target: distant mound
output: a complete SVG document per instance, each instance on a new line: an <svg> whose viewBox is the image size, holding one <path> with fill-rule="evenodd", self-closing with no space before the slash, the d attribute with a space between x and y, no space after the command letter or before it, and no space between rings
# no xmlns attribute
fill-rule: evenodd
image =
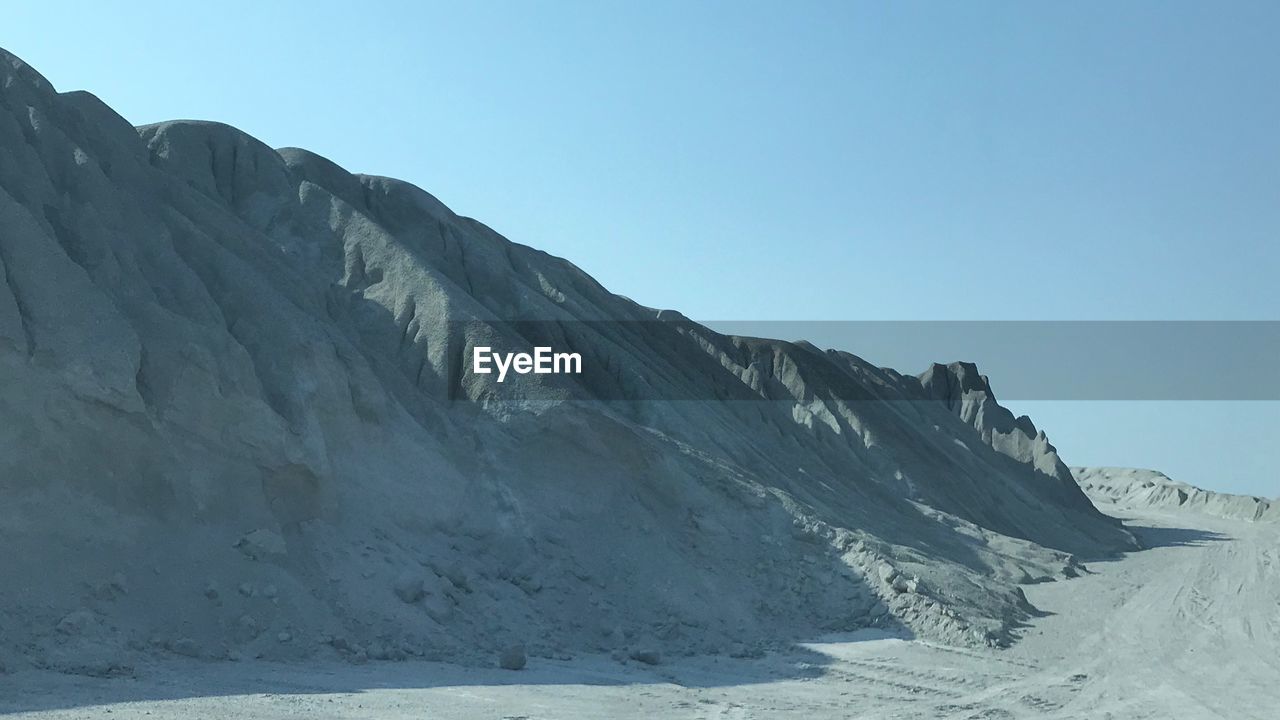
<svg viewBox="0 0 1280 720"><path fill-rule="evenodd" d="M1260 497L1214 492L1176 481L1157 471L1144 469L1101 467L1075 467L1072 472L1081 488L1095 501L1114 504L1123 507L1144 507L1183 510L1226 518L1253 521L1280 521L1280 508L1274 501Z"/></svg>
<svg viewBox="0 0 1280 720"><path fill-rule="evenodd" d="M803 343L719 335L674 313L652 310L610 293L571 263L505 239L404 181L352 174L303 149L275 150L225 124L179 121L135 129L91 94L58 92L20 60L0 51L0 543L0 651L39 664L105 674L136 656L165 651L198 657L489 658L520 643L534 656L581 652L751 652L829 631L888 626L954 643L1005 643L1030 609L1016 583L1074 574L1073 553L1105 553L1132 546L1132 537L1089 503L1041 431L1002 408L972 364L938 365L916 378ZM524 374L503 384L468 369L473 348L550 344L580 353L591 370L581 378Z"/></svg>

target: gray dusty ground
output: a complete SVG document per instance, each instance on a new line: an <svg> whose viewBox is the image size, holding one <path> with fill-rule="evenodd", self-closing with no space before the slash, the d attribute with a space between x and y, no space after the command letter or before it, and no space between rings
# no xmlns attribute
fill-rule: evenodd
<svg viewBox="0 0 1280 720"><path fill-rule="evenodd" d="M520 673L428 663L331 664L318 667L259 663L173 663L147 668L135 680L107 680L29 671L0 678L0 711L21 718L231 718L333 717L338 718L790 718L1273 718L1280 693L1280 589L1280 525L1218 519L1198 514L1107 508L1121 516L1149 548L1113 561L1089 563L1090 573L1078 579L1027 586L1027 595L1044 614L1022 629L1022 639L1007 651L963 649L866 633L850 638L833 638L755 660L700 656L653 667L596 656L564 661L535 660Z"/></svg>

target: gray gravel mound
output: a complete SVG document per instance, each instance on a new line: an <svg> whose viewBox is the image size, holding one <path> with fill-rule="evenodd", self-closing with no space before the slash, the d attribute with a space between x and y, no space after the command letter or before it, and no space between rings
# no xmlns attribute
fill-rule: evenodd
<svg viewBox="0 0 1280 720"><path fill-rule="evenodd" d="M960 644L1002 644L1031 610L1017 583L1071 575L1075 553L1105 553L1132 545L1132 538L1085 499L1041 432L1004 411L970 365L937 366L918 379L802 343L725 336L610 293L571 263L507 240L406 182L352 173L302 149L274 150L229 125L179 120L135 129L89 93L59 93L20 60L0 51L0 538L0 656L65 669L127 666L133 657L170 653L202 659L340 657L355 661L415 656L485 664L517 642L533 657L589 651L626 654L641 640L654 659L693 652L750 652L832 631L883 626ZM458 369L476 344L530 345L512 319L542 320L605 375L577 385L549 376L520 376L504 384Z"/></svg>
<svg viewBox="0 0 1280 720"><path fill-rule="evenodd" d="M1259 497L1209 491L1174 480L1159 471L1133 468L1098 467L1075 467L1072 471L1081 488L1096 501L1128 508L1145 508L1188 511L1230 519L1253 521L1280 521L1280 506L1273 500Z"/></svg>

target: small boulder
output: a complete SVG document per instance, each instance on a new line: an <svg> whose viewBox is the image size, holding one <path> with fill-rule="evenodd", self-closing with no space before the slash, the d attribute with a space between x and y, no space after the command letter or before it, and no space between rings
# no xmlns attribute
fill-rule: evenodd
<svg viewBox="0 0 1280 720"><path fill-rule="evenodd" d="M261 528L248 533L239 539L234 546L250 559L257 560L274 557L280 557L287 554L287 546L283 537L278 533L269 529Z"/></svg>
<svg viewBox="0 0 1280 720"><path fill-rule="evenodd" d="M422 578L419 574L407 572L401 574L394 583L393 590L396 596L404 603L411 604L419 602L425 595L425 590Z"/></svg>
<svg viewBox="0 0 1280 720"><path fill-rule="evenodd" d="M74 611L68 614L61 619L56 626L56 630L60 633L67 635L78 635L97 623L97 617L91 612L83 609Z"/></svg>
<svg viewBox="0 0 1280 720"><path fill-rule="evenodd" d="M169 644L169 650L174 653L180 655L193 658L198 658L201 654L198 644L190 638L181 638Z"/></svg>
<svg viewBox="0 0 1280 720"><path fill-rule="evenodd" d="M515 671L521 670L526 666L527 658L525 649L522 644L517 644L508 647L501 652L499 658L499 666L503 669Z"/></svg>
<svg viewBox="0 0 1280 720"><path fill-rule="evenodd" d="M894 581L898 576L897 570L887 563L881 563L877 570L878 575L881 581L887 584L892 585Z"/></svg>
<svg viewBox="0 0 1280 720"><path fill-rule="evenodd" d="M254 617L246 614L241 616L238 620L235 631L235 636L238 641L243 642L250 641L258 637L261 633L261 627Z"/></svg>
<svg viewBox="0 0 1280 720"><path fill-rule="evenodd" d="M472 592L472 580L469 572L465 567L455 564L446 568L442 574L453 586L462 591L468 593Z"/></svg>
<svg viewBox="0 0 1280 720"><path fill-rule="evenodd" d="M117 572L108 580L98 584L94 589L94 594L98 599L106 601L111 601L128 594L128 589L127 580L123 573Z"/></svg>
<svg viewBox="0 0 1280 720"><path fill-rule="evenodd" d="M630 658L636 661L649 665L657 665L661 664L661 653L657 649L651 648L643 648L634 650L630 654Z"/></svg>

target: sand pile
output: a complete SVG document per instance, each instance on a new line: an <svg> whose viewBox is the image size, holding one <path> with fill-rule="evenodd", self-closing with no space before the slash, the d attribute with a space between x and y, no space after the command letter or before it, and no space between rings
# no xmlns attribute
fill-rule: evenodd
<svg viewBox="0 0 1280 720"><path fill-rule="evenodd" d="M1273 500L1252 496L1214 492L1173 480L1161 472L1144 469L1104 467L1075 467L1072 471L1081 488L1098 502L1130 508L1147 508L1191 511L1224 518L1254 521L1280 521L1280 508Z"/></svg>
<svg viewBox="0 0 1280 720"><path fill-rule="evenodd" d="M1132 545L1131 536L1089 504L1041 432L1001 408L972 365L936 366L918 379L802 343L721 336L684 318L614 296L570 263L512 242L403 181L351 174L309 151L271 148L225 124L179 121L135 129L89 93L59 93L22 61L0 52L0 543L0 660L101 674L126 673L132 657L164 652L203 658L433 658L491 663L516 645L532 656L605 651L627 662L709 651L746 655L829 630L895 626L950 643L1004 643L1029 610L1017 583L1075 574L1074 553L1104 553ZM468 371L465 360L476 345L525 347L546 342L578 351L593 371L578 378L524 375L502 384Z"/></svg>

